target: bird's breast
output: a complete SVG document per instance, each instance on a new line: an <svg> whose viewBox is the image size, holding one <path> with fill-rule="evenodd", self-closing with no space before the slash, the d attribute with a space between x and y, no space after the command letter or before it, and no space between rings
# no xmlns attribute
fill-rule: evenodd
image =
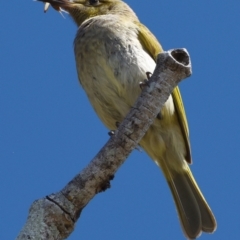
<svg viewBox="0 0 240 240"><path fill-rule="evenodd" d="M123 18L115 15L106 15L92 18L84 22L79 29L74 43L77 68L79 79L83 87L87 94L90 101L98 115L108 128L114 129L116 121L121 122L139 95L141 90L138 83L146 78L146 72L153 72L155 66L155 62L143 48L138 38L138 27L133 23L126 22ZM173 106L172 99L169 106Z"/></svg>

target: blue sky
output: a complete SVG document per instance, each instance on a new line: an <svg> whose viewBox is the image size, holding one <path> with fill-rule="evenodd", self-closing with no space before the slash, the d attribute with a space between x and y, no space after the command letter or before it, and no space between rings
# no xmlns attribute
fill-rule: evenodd
<svg viewBox="0 0 240 240"><path fill-rule="evenodd" d="M18 1L14 0L1 2L0 27L1 31L0 60L0 149L1 168L0 181L1 196L0 201L0 239L14 239L24 224L31 204L35 200L59 190L89 162L108 139L107 130L96 116L77 80L73 50L73 41L77 29L69 17L63 18L52 9L44 15L42 4L31 1ZM235 239L240 236L240 179L239 175L240 167L240 76L239 72L240 38L240 2L236 0L222 1L213 0L209 1L172 0L166 1L127 1L142 21L158 38L165 50L182 47L187 48L191 56L194 74L180 84L189 123L192 150L194 163L191 168L205 196L216 216L218 223L218 230L212 235L203 234L200 239L222 240ZM89 240L98 239L112 240L133 239L143 240L171 239L184 239L170 192L161 172L145 153L135 150L117 173L110 190L97 195L84 210L74 232L68 239L74 240L79 239Z"/></svg>

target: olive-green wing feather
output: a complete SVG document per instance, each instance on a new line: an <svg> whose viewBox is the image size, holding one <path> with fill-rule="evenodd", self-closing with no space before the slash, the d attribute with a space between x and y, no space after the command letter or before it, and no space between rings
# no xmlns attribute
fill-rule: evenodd
<svg viewBox="0 0 240 240"><path fill-rule="evenodd" d="M175 87L172 93L172 96L175 108L183 134L184 139L186 144L187 155L184 157L187 159L185 159L190 165L192 162L191 155L191 151L189 137L189 133L188 124L187 120L183 103L179 88L177 87Z"/></svg>
<svg viewBox="0 0 240 240"><path fill-rule="evenodd" d="M160 44L156 38L150 31L148 28L139 22L135 23L139 26L138 32L138 36L141 43L145 51L156 61L157 57L158 54L163 51L163 50Z"/></svg>
<svg viewBox="0 0 240 240"><path fill-rule="evenodd" d="M192 162L191 157L191 153L189 137L189 132L187 120L185 112L184 107L179 88L177 87L173 90L172 95L175 108L179 121L180 126L182 131L186 146L187 154L185 157L187 162L190 163ZM157 56L160 52L164 51L163 50L160 44L153 34L151 33L147 27L143 25L139 22L135 23L139 26L138 35L140 41L145 51L156 61Z"/></svg>

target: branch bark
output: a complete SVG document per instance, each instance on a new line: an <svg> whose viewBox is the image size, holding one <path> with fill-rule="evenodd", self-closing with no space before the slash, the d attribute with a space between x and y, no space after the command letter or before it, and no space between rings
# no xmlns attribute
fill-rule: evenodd
<svg viewBox="0 0 240 240"><path fill-rule="evenodd" d="M107 189L110 185L110 181L119 167L123 164L128 155L136 148L139 142L155 119L174 88L181 80L191 75L191 64L188 52L184 49L175 49L159 54L155 71L143 90L132 109L109 140L87 167L76 176L61 190L44 198L34 201L30 209L27 221L17 238L18 240L27 239L66 239L74 229L75 224L79 217L82 210L96 194Z"/></svg>

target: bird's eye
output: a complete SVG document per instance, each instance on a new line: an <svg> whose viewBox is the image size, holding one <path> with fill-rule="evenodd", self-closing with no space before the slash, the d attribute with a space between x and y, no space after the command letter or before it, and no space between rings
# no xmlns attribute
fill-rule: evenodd
<svg viewBox="0 0 240 240"><path fill-rule="evenodd" d="M98 5L99 4L99 0L89 0L89 4L92 5Z"/></svg>

